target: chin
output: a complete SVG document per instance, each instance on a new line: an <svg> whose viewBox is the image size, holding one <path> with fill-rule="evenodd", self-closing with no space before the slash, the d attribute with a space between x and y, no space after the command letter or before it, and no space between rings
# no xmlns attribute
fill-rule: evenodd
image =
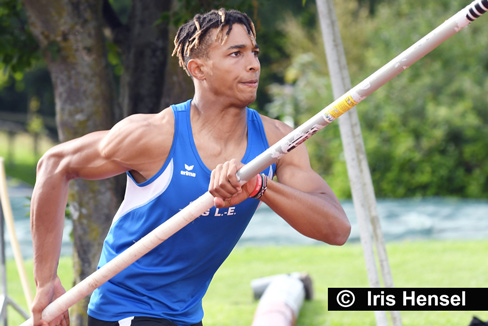
<svg viewBox="0 0 488 326"><path fill-rule="evenodd" d="M240 93L239 96L234 96L231 100L229 104L232 106L237 107L243 108L248 106L254 102L255 102L256 98L257 98L256 94L250 94L246 96L244 94Z"/></svg>
<svg viewBox="0 0 488 326"><path fill-rule="evenodd" d="M243 106L247 106L246 107L253 103L254 101L255 103L256 97L255 93L254 96L251 97L245 100L244 99L245 105Z"/></svg>

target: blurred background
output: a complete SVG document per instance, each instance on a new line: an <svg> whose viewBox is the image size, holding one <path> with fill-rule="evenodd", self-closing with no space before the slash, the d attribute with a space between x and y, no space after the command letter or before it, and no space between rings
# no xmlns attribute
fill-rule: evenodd
<svg viewBox="0 0 488 326"><path fill-rule="evenodd" d="M425 57L375 93L357 107L377 198L394 198L442 196L469 198L488 198L487 159L488 138L486 100L488 61L487 39L481 35L486 24L484 17ZM297 126L334 100L333 99L314 1L217 1L208 7L230 6L246 10L256 22L261 53L260 58L262 68L259 95L254 107L263 113L284 120ZM55 117L55 99L50 74L39 48L29 31L24 10L20 2L3 0L0 15L2 28L0 33L0 124L1 154L6 157L8 174L33 185L34 179L32 165L46 148L59 141ZM335 6L353 86L357 84L467 4L464 0L429 2L418 0L401 1L387 0L350 0L338 2ZM350 192L337 124L333 124L306 143L315 167L328 181L340 198L350 198ZM187 98L192 89L188 78L177 70L174 58L170 58L166 75L168 91L161 96ZM107 37L106 52L117 88L123 73L121 50ZM131 0L119 0L111 4L122 20L127 20L131 7ZM189 7L185 17L168 18L171 30L198 9ZM179 89L173 88L172 80L177 80ZM165 105L157 105L154 110L161 110ZM179 1L177 5L185 6L185 1ZM33 153L30 159L26 153Z"/></svg>
<svg viewBox="0 0 488 326"><path fill-rule="evenodd" d="M188 0L138 3L130 0L79 1L78 7L61 0L49 4L57 14L50 16L38 9L42 2L1 0L0 8L0 156L4 157L18 235L25 258L30 260L32 250L29 227L29 200L35 180L35 164L46 150L56 144L95 130L106 129L129 114L158 112L169 105L192 97L192 83L171 56L173 38L177 27L197 13L220 7L234 8L247 12L256 24L262 69L258 97L252 107L264 114L284 121L296 127L334 100L315 3L310 0L214 0L206 1ZM486 17L482 17L381 88L357 107L385 239L393 245L402 244L406 251L412 241L476 241L467 250L475 256L474 250L488 249L486 238L488 227L488 115L486 93L488 86L488 45ZM334 2L353 86L357 84L469 3L464 0L425 1L421 0L348 0ZM359 237L338 124L333 123L306 142L314 168L325 178L340 199L353 224L352 234L346 251L359 246ZM252 247L272 248L284 246L315 247L319 244L298 234L263 204L238 245L238 254ZM77 262L80 258L73 245L87 246L95 242L82 230L74 231L69 206L62 255ZM331 319L330 313L315 320L310 316L325 310L323 298L318 307L301 320L303 325L346 324L344 315ZM92 28L101 34L96 37L86 31L87 12L95 12L99 15ZM60 6L73 10L71 25L62 25ZM84 68L79 62L88 56L96 56L99 66ZM144 51L154 45L161 60L154 60ZM110 191L120 195L123 191L123 182L115 182ZM75 275L68 275L68 284L89 272L76 270ZM210 324L226 324L210 311ZM106 100L99 100L95 89L104 89ZM92 211L76 217L90 222ZM80 203L83 199L72 194L71 203ZM80 193L78 184L72 187L73 194ZM473 274L463 274L462 278L474 280ZM455 261L449 261L444 270L450 270ZM114 214L96 218L109 221ZM393 276L399 273L393 261ZM55 25L59 17L58 29L47 29ZM146 32L153 27L158 33ZM372 319L361 315L360 320ZM453 284L448 277L444 283Z"/></svg>

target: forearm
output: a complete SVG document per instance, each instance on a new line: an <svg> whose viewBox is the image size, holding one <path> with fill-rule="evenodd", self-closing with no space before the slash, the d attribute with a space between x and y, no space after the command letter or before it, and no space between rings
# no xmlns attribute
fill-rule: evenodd
<svg viewBox="0 0 488 326"><path fill-rule="evenodd" d="M314 193L310 193L301 191L275 181L268 180L267 189L261 200L265 203L293 227L298 231L304 235L330 244L339 245L344 244L348 237L350 232L350 224L343 209L335 196L320 192Z"/></svg>
<svg viewBox="0 0 488 326"><path fill-rule="evenodd" d="M31 203L31 230L33 242L33 249L34 277L37 287L41 287L55 280L57 273L57 268L59 260L64 224L65 210L68 194L68 177L63 173L55 159L47 157L42 159L39 163L38 168L36 184L34 188Z"/></svg>

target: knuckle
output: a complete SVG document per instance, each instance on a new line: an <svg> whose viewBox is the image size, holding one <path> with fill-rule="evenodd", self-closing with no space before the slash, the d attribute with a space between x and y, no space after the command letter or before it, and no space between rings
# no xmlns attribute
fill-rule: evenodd
<svg viewBox="0 0 488 326"><path fill-rule="evenodd" d="M216 173L222 170L223 168L223 164L219 163L219 165L218 163L213 171L213 172L217 172Z"/></svg>
<svg viewBox="0 0 488 326"><path fill-rule="evenodd" d="M208 191L213 194L215 194L216 187L215 184L211 184L213 183L209 184L209 186Z"/></svg>

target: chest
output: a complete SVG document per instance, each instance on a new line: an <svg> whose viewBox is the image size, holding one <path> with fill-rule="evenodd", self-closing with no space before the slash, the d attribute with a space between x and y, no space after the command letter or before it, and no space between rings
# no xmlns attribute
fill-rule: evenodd
<svg viewBox="0 0 488 326"><path fill-rule="evenodd" d="M202 162L210 171L214 170L218 165L234 159L242 161L246 153L248 143L246 137L243 137L240 141L231 143L223 141L219 143L206 141L205 137L200 137L196 136L194 139L196 151Z"/></svg>

